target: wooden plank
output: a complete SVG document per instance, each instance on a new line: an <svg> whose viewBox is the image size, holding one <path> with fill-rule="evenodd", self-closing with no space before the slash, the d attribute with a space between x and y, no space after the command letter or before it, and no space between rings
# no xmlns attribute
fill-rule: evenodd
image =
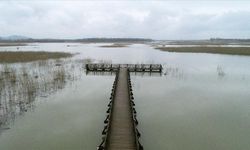
<svg viewBox="0 0 250 150"><path fill-rule="evenodd" d="M120 70L117 84L113 107L112 114L111 128L109 134L107 146L106 150L136 150L136 148L134 128L132 113L129 96L127 80L128 80L128 69L126 68L120 68Z"/></svg>

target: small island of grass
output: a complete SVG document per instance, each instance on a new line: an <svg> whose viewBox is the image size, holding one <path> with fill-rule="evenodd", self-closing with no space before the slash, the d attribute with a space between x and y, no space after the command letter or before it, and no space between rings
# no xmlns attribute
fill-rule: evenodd
<svg viewBox="0 0 250 150"><path fill-rule="evenodd" d="M228 47L212 46L213 47L207 46L199 46L195 47L157 47L156 49L162 50L163 51L174 52L191 53L207 53L220 54L237 55L250 55L250 47Z"/></svg>
<svg viewBox="0 0 250 150"><path fill-rule="evenodd" d="M25 46L28 44L24 43L17 43L13 42L9 43L1 43L0 41L0 47L4 47L15 46Z"/></svg>
<svg viewBox="0 0 250 150"><path fill-rule="evenodd" d="M108 48L116 48L127 47L128 45L129 44L117 43L113 43L115 44L107 45L103 45L99 47Z"/></svg>
<svg viewBox="0 0 250 150"><path fill-rule="evenodd" d="M40 60L56 59L63 58L72 57L73 55L74 54L62 52L45 52L41 51L37 52L32 51L22 51L24 52L16 51L1 51L0 54L0 63L9 63L24 62L28 62Z"/></svg>

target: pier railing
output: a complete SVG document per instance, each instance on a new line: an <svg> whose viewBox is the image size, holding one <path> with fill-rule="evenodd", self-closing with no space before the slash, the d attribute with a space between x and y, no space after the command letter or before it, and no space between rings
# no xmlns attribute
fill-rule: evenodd
<svg viewBox="0 0 250 150"><path fill-rule="evenodd" d="M139 141L139 139L141 135L137 128L138 122L137 117L137 113L134 106L135 106L134 100L132 87L131 83L130 74L128 70L128 91L130 103L132 113L133 125L135 136L136 149L139 150L143 150L143 147Z"/></svg>
<svg viewBox="0 0 250 150"><path fill-rule="evenodd" d="M104 124L105 124L104 128L102 132L102 140L101 144L97 147L97 150L106 150L106 148L108 141L109 133L111 132L109 132L111 127L112 115L113 105L116 92L117 83L118 81L119 71L117 71L116 74L115 81L114 81L111 93L110 100L109 102L107 112L106 110L107 115L105 121L104 119Z"/></svg>
<svg viewBox="0 0 250 150"><path fill-rule="evenodd" d="M96 72L101 71L105 71L110 72L119 70L119 68L126 68L131 72L162 72L163 67L162 66L161 64L101 64L95 63L97 64L86 64L85 67L87 71L94 71Z"/></svg>

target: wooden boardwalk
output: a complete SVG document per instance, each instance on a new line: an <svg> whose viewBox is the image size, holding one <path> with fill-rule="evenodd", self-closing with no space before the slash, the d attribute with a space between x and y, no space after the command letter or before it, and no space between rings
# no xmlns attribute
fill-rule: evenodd
<svg viewBox="0 0 250 150"><path fill-rule="evenodd" d="M86 67L86 73L91 72L99 74L101 72L108 72L112 74L113 71L116 75L112 90L109 104L108 105L108 110L106 111L107 115L104 121L105 126L102 132L102 140L101 144L96 148L99 150L143 150L143 146L139 143L140 134L137 128L138 122L136 118L136 113L135 106L130 77L130 72L134 72L134 73L138 72L145 73L143 72L156 73L160 73L161 75L162 69L162 65L158 64L86 64L85 69Z"/></svg>
<svg viewBox="0 0 250 150"><path fill-rule="evenodd" d="M128 69L126 68L121 68L119 72L118 80L116 88L116 92L114 96L114 99L112 111L111 126L108 139L107 146L107 150L136 150L136 142L135 138L136 138L135 134L133 117L129 95L128 86L127 81L128 83Z"/></svg>

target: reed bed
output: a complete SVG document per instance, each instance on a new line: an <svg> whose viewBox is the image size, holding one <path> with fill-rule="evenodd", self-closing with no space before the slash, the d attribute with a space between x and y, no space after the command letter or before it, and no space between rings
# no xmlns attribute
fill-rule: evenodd
<svg viewBox="0 0 250 150"><path fill-rule="evenodd" d="M211 47L203 46L199 46L195 47L157 47L155 48L163 51L174 52L191 53L207 53L220 54L237 55L250 55L250 47L225 47L215 46Z"/></svg>
<svg viewBox="0 0 250 150"><path fill-rule="evenodd" d="M107 45L103 45L99 47L108 48L117 48L128 47L128 44L120 43L113 43L115 44Z"/></svg>
<svg viewBox="0 0 250 150"><path fill-rule="evenodd" d="M36 52L32 51L25 51L21 52L17 51L1 51L0 54L0 63L11 63L24 62L28 62L42 60L54 59L65 58L72 57L73 55L73 54L62 52L46 52L40 51Z"/></svg>
<svg viewBox="0 0 250 150"><path fill-rule="evenodd" d="M68 82L71 83L80 79L82 75L85 60L58 59L56 60L42 60L28 63L12 64L0 64L0 133L1 135L1 130L8 129L11 122L14 121L17 116L22 115L26 112L34 109L36 104L35 101L40 100L47 97L52 94L64 88Z"/></svg>
<svg viewBox="0 0 250 150"><path fill-rule="evenodd" d="M13 46L26 46L28 44L24 43L16 43L12 42L14 43L0 43L0 47L4 47Z"/></svg>

